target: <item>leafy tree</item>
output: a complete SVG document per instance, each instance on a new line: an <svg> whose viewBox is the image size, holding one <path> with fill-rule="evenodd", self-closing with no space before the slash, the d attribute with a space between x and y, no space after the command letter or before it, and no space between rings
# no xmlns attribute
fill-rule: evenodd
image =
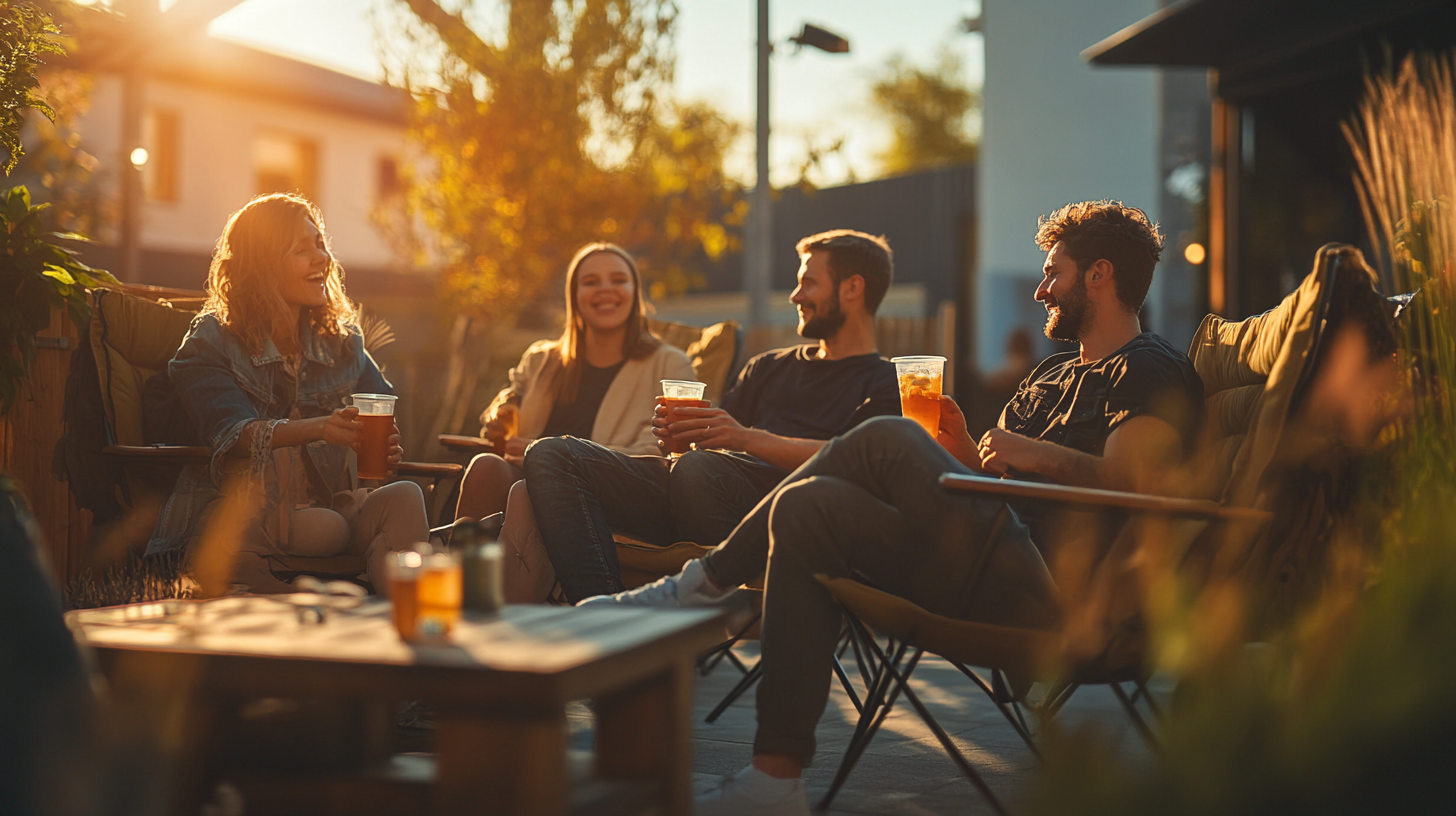
<svg viewBox="0 0 1456 816"><path fill-rule="evenodd" d="M389 230L420 260L444 261L443 294L463 318L451 343L479 355L484 324L508 325L528 304L545 296L576 248L591 240L613 240L637 253L654 295L683 290L694 283L693 257L719 255L734 248L738 238L719 214L733 215L738 189L723 173L722 161L736 128L707 104L680 105L660 96L672 82L675 5L669 0L510 0L449 10L436 0L401 0L415 21L411 67L399 80L417 96L411 134L420 154L406 174L407 192ZM451 363L444 416L436 428L461 427L480 362L461 358L461 351ZM500 28L495 37L476 30L489 11Z"/></svg>
<svg viewBox="0 0 1456 816"><path fill-rule="evenodd" d="M891 175L913 172L940 166L975 162L978 151L978 139L971 129L970 116L981 107L981 95L964 80L965 68L963 58L948 48L943 48L932 66L924 68L909 62L901 55L891 57L884 70L872 83L872 105L893 127L891 146L879 156L884 174Z"/></svg>
<svg viewBox="0 0 1456 816"><path fill-rule="evenodd" d="M54 120L54 113L50 106L35 93L38 69L45 55L64 53L54 38L61 32L46 13L29 3L2 3L0 7L0 148L6 155L2 167L6 174L13 170L23 152L20 136L26 109L35 109Z"/></svg>
<svg viewBox="0 0 1456 816"><path fill-rule="evenodd" d="M21 382L27 378L36 355L35 334L50 325L52 307L64 307L82 334L90 314L85 288L116 281L108 273L88 267L75 257L75 253L58 245L56 241L80 239L78 235L49 233L42 223L47 204L34 205L27 187L15 186L0 199L0 415L8 414L15 403ZM55 39L61 32L46 12L29 3L0 3L0 149L8 153L2 167L7 176L24 154L20 137L26 109L35 109L54 121L56 112L36 94L37 69L44 54L64 54Z"/></svg>

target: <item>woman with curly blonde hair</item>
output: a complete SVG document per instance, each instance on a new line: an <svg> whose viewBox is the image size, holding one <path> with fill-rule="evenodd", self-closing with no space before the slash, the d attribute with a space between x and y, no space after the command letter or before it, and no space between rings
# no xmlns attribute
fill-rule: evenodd
<svg viewBox="0 0 1456 816"><path fill-rule="evenodd" d="M148 554L195 543L209 509L229 491L255 491L261 510L245 529L232 574L234 589L267 593L292 591L270 568L270 558L280 555L334 556L354 553L366 557L368 579L382 595L388 590L383 566L386 554L428 539L428 524L422 491L412 482L398 482L373 490L358 490L350 451L359 441L358 409L344 404L351 393L390 394L393 389L363 346L357 311L344 292L342 269L332 255L318 207L293 193L257 197L230 217L217 245L207 282L207 301L167 369L171 382L198 435L214 451L208 465L188 465L162 512ZM398 463L402 455L397 431L390 439L389 462Z"/></svg>

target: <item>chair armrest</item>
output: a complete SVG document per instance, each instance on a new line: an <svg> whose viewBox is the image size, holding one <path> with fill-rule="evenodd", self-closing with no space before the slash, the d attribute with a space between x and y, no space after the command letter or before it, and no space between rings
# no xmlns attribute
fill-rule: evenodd
<svg viewBox="0 0 1456 816"><path fill-rule="evenodd" d="M394 471L396 475L406 477L421 477L444 478L458 475L463 472L464 466L457 463L440 463L400 462L395 466Z"/></svg>
<svg viewBox="0 0 1456 816"><path fill-rule="evenodd" d="M213 452L211 448L203 446L173 446L160 445L142 446L108 445L102 448L102 454L116 457L139 459L192 460L209 461Z"/></svg>
<svg viewBox="0 0 1456 816"><path fill-rule="evenodd" d="M1173 516L1266 523L1273 517L1271 512L1250 508L1224 506L1212 501L1176 498L1146 494L1040 483L953 473L944 473L940 478L941 487L952 491L1012 498L1027 498L1081 507L1106 507Z"/></svg>
<svg viewBox="0 0 1456 816"><path fill-rule="evenodd" d="M474 453L491 453L496 452L495 447L490 441L480 437L448 434L442 434L437 437L438 444L452 451Z"/></svg>

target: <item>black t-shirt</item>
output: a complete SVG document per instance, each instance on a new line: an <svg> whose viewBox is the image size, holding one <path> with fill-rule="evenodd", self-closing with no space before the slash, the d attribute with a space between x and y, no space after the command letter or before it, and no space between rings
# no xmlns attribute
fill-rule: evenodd
<svg viewBox="0 0 1456 816"><path fill-rule="evenodd" d="M582 362L581 377L575 400L569 403L558 400L554 406L540 437L545 438L571 435L583 439L590 439L596 416L607 391L626 360L613 366L601 369Z"/></svg>
<svg viewBox="0 0 1456 816"><path fill-rule="evenodd" d="M1198 429L1203 407L1203 385L1189 358L1152 332L1143 332L1106 358L1081 364L1078 351L1049 356L1023 381L997 422L1000 428L1100 457L1108 437L1120 424L1136 416L1153 415L1169 423L1182 437L1187 452Z"/></svg>
<svg viewBox="0 0 1456 816"><path fill-rule="evenodd" d="M1136 416L1151 415L1167 421L1182 436L1185 454L1190 451L1203 414L1203 383L1186 355L1152 332L1143 332L1106 358L1081 364L1078 351L1049 356L1021 384L997 423L1004 430L1068 447L1094 456L1102 456L1107 438L1119 425ZM1027 501L1013 501L1012 506L1031 530L1032 540L1042 546L1050 546L1057 533L1051 526L1058 515L1053 506ZM1041 480L1032 474L1008 473L1015 478ZM1107 523L1116 527L1116 518Z"/></svg>
<svg viewBox="0 0 1456 816"><path fill-rule="evenodd" d="M818 347L805 345L768 351L751 359L723 399L720 406L743 425L790 438L829 439L849 431L864 420L880 415L900 415L900 401L894 364L874 353L835 360L817 359Z"/></svg>

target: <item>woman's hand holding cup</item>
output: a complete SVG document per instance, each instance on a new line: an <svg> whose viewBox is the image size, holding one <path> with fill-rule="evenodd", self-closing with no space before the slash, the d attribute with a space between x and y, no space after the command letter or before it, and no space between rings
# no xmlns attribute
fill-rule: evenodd
<svg viewBox="0 0 1456 816"><path fill-rule="evenodd" d="M359 411L357 407L349 406L332 412L330 416L318 418L322 424L319 430L318 440L343 447L356 448L362 424L357 418Z"/></svg>
<svg viewBox="0 0 1456 816"><path fill-rule="evenodd" d="M388 446L387 461L391 468L401 462L403 458L403 450L401 444L401 435L396 423L392 427L392 431L387 441Z"/></svg>

